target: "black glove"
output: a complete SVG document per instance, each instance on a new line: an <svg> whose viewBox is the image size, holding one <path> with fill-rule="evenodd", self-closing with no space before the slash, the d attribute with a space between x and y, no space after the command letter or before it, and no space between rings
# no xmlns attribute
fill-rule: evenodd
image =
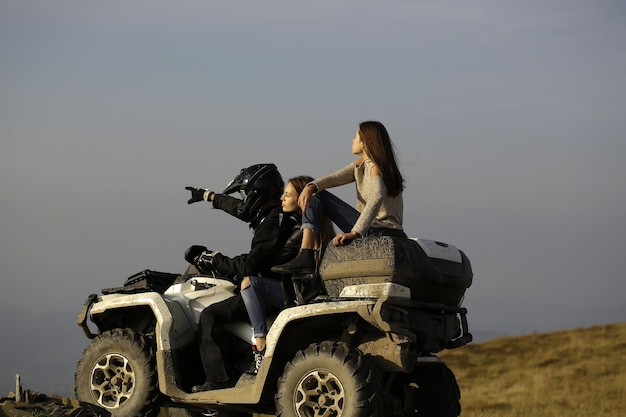
<svg viewBox="0 0 626 417"><path fill-rule="evenodd" d="M187 203L190 204L201 201L209 201L210 194L214 192L210 190L203 188L196 188L192 187L188 186L190 187L185 187L185 189L190 191L191 193L191 198L189 199Z"/></svg>
<svg viewBox="0 0 626 417"><path fill-rule="evenodd" d="M194 264L199 271L203 273L208 273L215 270L213 263L215 255L220 253L216 251L212 251L206 250L200 254L195 260Z"/></svg>
<svg viewBox="0 0 626 417"><path fill-rule="evenodd" d="M195 265L195 262L198 257L202 252L207 251L207 248L203 246L197 245L192 245L186 250L185 255L185 260L189 263Z"/></svg>

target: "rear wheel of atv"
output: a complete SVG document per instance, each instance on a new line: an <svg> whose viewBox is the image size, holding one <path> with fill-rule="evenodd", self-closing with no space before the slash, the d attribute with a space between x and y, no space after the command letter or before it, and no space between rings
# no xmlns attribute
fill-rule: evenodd
<svg viewBox="0 0 626 417"><path fill-rule="evenodd" d="M444 363L422 366L418 366L412 374L400 378L399 384L394 391L402 392L403 407L402 416L407 417L427 416L438 417L457 417L461 414L460 390L455 377L453 373Z"/></svg>
<svg viewBox="0 0 626 417"><path fill-rule="evenodd" d="M157 387L157 374L155 368L154 348L147 338L129 329L115 329L103 333L94 339L90 345L85 349L79 361L75 375L75 393L78 400L96 405L107 409L112 415L127 416L151 417L159 413L157 401L159 393Z"/></svg>
<svg viewBox="0 0 626 417"><path fill-rule="evenodd" d="M311 417L315 416L342 417L370 417L383 415L383 400L380 390L380 382L377 373L359 351L339 342L327 341L311 345L303 351L299 351L291 362L286 365L284 372L278 383L278 389L275 399L278 417Z"/></svg>

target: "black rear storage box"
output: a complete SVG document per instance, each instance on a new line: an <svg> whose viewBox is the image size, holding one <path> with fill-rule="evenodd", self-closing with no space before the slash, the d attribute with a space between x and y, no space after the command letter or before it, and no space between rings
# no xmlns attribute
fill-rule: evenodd
<svg viewBox="0 0 626 417"><path fill-rule="evenodd" d="M133 275L126 280L123 287L101 289L103 294L107 294L122 293L129 294L145 292L156 292L163 294L174 282L180 275L177 274L154 271L146 269L145 270Z"/></svg>
<svg viewBox="0 0 626 417"><path fill-rule="evenodd" d="M329 296L338 298L345 287L365 284L394 283L410 288L412 300L454 306L460 306L466 289L470 287L473 276L470 263L465 254L454 246L430 240L395 237L366 237L355 240L348 245L335 247L330 245L324 254L320 267L320 274Z"/></svg>

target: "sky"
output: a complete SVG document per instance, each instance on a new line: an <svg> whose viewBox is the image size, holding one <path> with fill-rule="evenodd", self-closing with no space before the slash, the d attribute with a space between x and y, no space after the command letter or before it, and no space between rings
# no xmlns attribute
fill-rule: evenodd
<svg viewBox="0 0 626 417"><path fill-rule="evenodd" d="M5 309L45 314L79 310L88 294L120 285L129 276L145 269L183 273L185 248L198 243L231 256L248 251L251 235L245 224L204 204L187 205L187 185L221 191L241 168L257 163L275 162L285 179L304 174L319 178L352 162L351 139L360 120L379 120L385 124L394 143L406 183L404 195L404 226L408 236L447 242L463 250L472 262L474 281L464 298L471 330L517 335L626 321L624 256L626 229L626 3L618 0L478 0L472 1L430 0L243 1L155 0L91 2L63 0L0 0L0 304ZM353 185L335 190L350 203L356 200Z"/></svg>

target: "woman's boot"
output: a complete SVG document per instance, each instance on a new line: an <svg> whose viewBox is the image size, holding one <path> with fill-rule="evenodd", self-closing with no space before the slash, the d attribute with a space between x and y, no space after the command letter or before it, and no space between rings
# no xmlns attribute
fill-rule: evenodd
<svg viewBox="0 0 626 417"><path fill-rule="evenodd" d="M293 275L298 275L311 274L315 273L316 267L316 262L315 257L316 253L316 249L300 249L300 250L297 256L287 263L280 265L276 265L271 268L272 271L277 273Z"/></svg>

